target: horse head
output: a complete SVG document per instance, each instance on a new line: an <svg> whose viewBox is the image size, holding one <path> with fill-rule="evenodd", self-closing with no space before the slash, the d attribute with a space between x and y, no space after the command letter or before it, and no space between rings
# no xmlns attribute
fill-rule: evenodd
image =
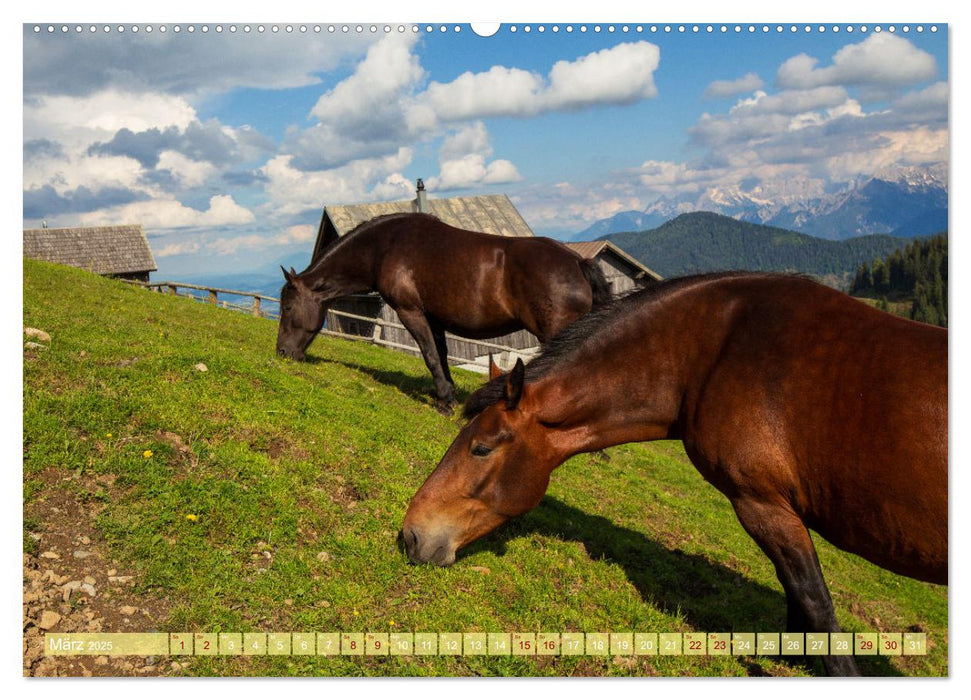
<svg viewBox="0 0 971 700"><path fill-rule="evenodd" d="M298 360L304 360L306 349L323 325L327 309L323 301L322 295L310 289L291 268L289 272L281 267L286 281L280 292L280 321L278 330L277 353L283 357Z"/></svg>
<svg viewBox="0 0 971 700"><path fill-rule="evenodd" d="M414 563L432 563L444 566L453 564L458 549L491 531L511 518L531 510L539 503L547 489L551 471L562 461L548 441L550 431L538 419L530 391L524 384L524 365L519 359L514 369L505 377L493 381L483 389L494 388L497 400L471 419L457 436L437 467L413 497L402 525L402 536L408 556Z"/></svg>

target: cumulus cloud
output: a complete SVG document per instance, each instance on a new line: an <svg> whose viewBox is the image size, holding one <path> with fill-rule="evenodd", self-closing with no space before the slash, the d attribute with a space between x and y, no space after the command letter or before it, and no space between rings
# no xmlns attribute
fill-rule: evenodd
<svg viewBox="0 0 971 700"><path fill-rule="evenodd" d="M432 82L422 97L437 119L448 122L488 117L513 116L530 116L538 113L541 107L540 96L543 86L542 77L523 69L494 66L487 71L477 73L465 72L449 83Z"/></svg>
<svg viewBox="0 0 971 700"><path fill-rule="evenodd" d="M916 47L908 40L893 34L883 32L872 34L860 43L844 46L833 55L832 64L825 67L817 67L818 59L803 53L789 59L780 66L776 79L778 87L803 89L829 85L906 86L933 79L937 71L936 61L930 54Z"/></svg>
<svg viewBox="0 0 971 700"><path fill-rule="evenodd" d="M532 116L552 110L575 110L602 104L625 104L657 96L653 75L659 64L661 50L655 45L642 41L634 43L625 43L583 56L573 61L558 61L552 67L547 78L522 69L496 66L479 73L466 72L449 83L431 83L421 99L427 103L439 120L447 122L499 116L518 117Z"/></svg>
<svg viewBox="0 0 971 700"><path fill-rule="evenodd" d="M147 168L155 167L162 152L167 150L178 152L193 160L209 162L215 165L224 165L251 157L262 151L267 151L273 148L272 142L248 127L233 129L225 127L215 120L205 122L191 121L182 129L176 126L169 126L164 129L156 127L137 133L127 128L122 128L108 141L99 141L89 146L88 153L122 155L134 158Z"/></svg>
<svg viewBox="0 0 971 700"><path fill-rule="evenodd" d="M177 194L200 188L220 192L220 172L240 163L246 162L275 147L270 141L250 127L228 127L215 120L200 122L194 108L182 97L160 94L129 94L108 90L84 96L59 95L32 98L24 106L24 217L30 221L73 213L84 213L90 220L101 208L109 221L130 211L157 221L159 212L171 213L174 217L170 223L159 220L159 227L184 227L201 214L177 202ZM207 221L242 221L247 218L238 210L227 207L225 199L215 199L215 208L203 214Z"/></svg>
<svg viewBox="0 0 971 700"><path fill-rule="evenodd" d="M132 93L158 92L183 95L225 91L240 88L280 89L305 86L320 83L319 74L333 69L350 56L358 56L376 39L367 32L346 34L338 41L332 41L312 31L287 33L230 31L188 32L115 32L35 34L31 25L24 25L24 95L79 95L94 91L115 90Z"/></svg>
<svg viewBox="0 0 971 700"><path fill-rule="evenodd" d="M738 95L752 92L761 88L764 86L764 82L756 73L750 72L740 78L733 80L718 80L714 81L708 86L704 92L704 97L717 98L732 97Z"/></svg>
<svg viewBox="0 0 971 700"><path fill-rule="evenodd" d="M661 58L658 47L645 41L621 44L568 61L555 62L547 76L518 68L497 65L480 72L466 72L446 83L433 81L422 90L422 82L426 76L414 52L415 35L389 35L373 46L352 74L319 99L310 114L317 122L307 129L295 129L287 136L283 150L293 155L292 167L309 171L338 167L359 158L368 159L394 152L399 147L435 138L449 125L492 117L528 117L555 110L578 110L601 104L626 104L658 95L653 76ZM493 165L490 177L503 178L512 175L508 165ZM462 169L467 174L478 167L470 158Z"/></svg>
<svg viewBox="0 0 971 700"><path fill-rule="evenodd" d="M268 208L273 216L298 214L312 210L319 211L327 203L354 203L376 199L385 200L404 198L412 195L410 184L399 172L412 161L413 154L410 148L401 148L395 153L385 157L355 160L341 167L316 171L302 171L293 166L293 156L282 155L272 158L260 171L266 182L265 189L271 200Z"/></svg>
<svg viewBox="0 0 971 700"><path fill-rule="evenodd" d="M151 200L112 207L81 215L79 219L81 225L115 225L123 223L141 223L145 228L162 229L197 227L216 227L252 223L255 219L252 212L236 203L231 195L215 195L209 201L209 209L202 211L188 207L175 200Z"/></svg>
<svg viewBox="0 0 971 700"><path fill-rule="evenodd" d="M98 140L108 140L124 128L135 133L172 127L185 131L198 118L195 110L184 97L153 93L122 92L114 89L95 92L81 96L49 95L35 97L26 101L24 107L24 139L52 139L68 148L89 145Z"/></svg>
<svg viewBox="0 0 971 700"><path fill-rule="evenodd" d="M573 61L558 61L549 73L549 88L542 97L547 109L577 109L599 104L629 104L636 101L655 97L658 93L653 80L654 71L659 67L660 49L655 45L645 41L625 43L590 54Z"/></svg>
<svg viewBox="0 0 971 700"><path fill-rule="evenodd" d="M95 211L102 208L122 205L144 200L148 198L146 194L121 187L108 187L92 190L82 185L76 188L59 193L55 188L48 184L40 187L35 187L25 190L23 194L23 215L25 219L36 220L69 214Z"/></svg>
<svg viewBox="0 0 971 700"><path fill-rule="evenodd" d="M440 174L427 179L427 184L430 189L437 191L444 191L469 188L481 185L501 184L520 180L521 176L513 163L503 159L488 161L493 153L484 123L478 121L449 135L444 139L439 152L440 166Z"/></svg>

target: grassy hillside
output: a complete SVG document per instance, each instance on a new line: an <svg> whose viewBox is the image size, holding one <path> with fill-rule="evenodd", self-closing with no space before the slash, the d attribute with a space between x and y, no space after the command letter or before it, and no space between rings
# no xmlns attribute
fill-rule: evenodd
<svg viewBox="0 0 971 700"><path fill-rule="evenodd" d="M612 234L606 237L664 277L723 270L796 271L824 278L832 285L845 285L862 262L885 256L911 241L887 235L864 236L843 241L831 241L784 229L745 222L709 212L695 212L682 215L652 230Z"/></svg>
<svg viewBox="0 0 971 700"><path fill-rule="evenodd" d="M303 657L41 658L35 650L41 623L53 631L245 632L250 631L778 631L784 627L784 599L771 565L738 524L726 499L699 477L676 442L612 448L608 463L592 456L576 457L555 472L548 495L537 509L476 543L449 569L409 565L394 541L409 500L456 435L459 421L438 415L430 395L431 381L420 359L359 343L320 338L311 347L307 364L274 357L275 323L110 281L80 271L24 261L24 324L50 333L46 347L25 350L23 412L25 671L31 674L220 675L800 675L822 672L767 658L731 657L504 658L484 657ZM845 630L927 631L931 653L925 657L861 659L865 674L941 675L947 673L947 590L889 574L819 541L819 555ZM454 371L463 398L482 381L479 375Z"/></svg>

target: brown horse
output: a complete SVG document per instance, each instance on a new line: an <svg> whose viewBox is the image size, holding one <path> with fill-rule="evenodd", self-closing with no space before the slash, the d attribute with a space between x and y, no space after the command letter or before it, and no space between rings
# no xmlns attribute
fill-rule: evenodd
<svg viewBox="0 0 971 700"><path fill-rule="evenodd" d="M734 272L672 280L628 297L572 323L536 360L488 383L469 398L464 410L469 421L410 503L401 532L410 559L449 566L461 547L541 502L553 469L573 455L628 442L679 438L700 474L728 497L743 527L773 562L787 598L787 624L791 631L838 631L834 610L807 527L836 545L896 573L944 585L948 577L947 441L947 330L897 318L802 277ZM856 674L851 657L831 656L824 659L829 674Z"/></svg>
<svg viewBox="0 0 971 700"><path fill-rule="evenodd" d="M340 296L376 290L416 340L434 380L440 411L449 412L456 396L447 362L446 331L473 339L491 338L526 328L544 344L572 321L610 300L609 286L595 262L585 260L561 244L548 238L511 238L454 228L428 214L396 214L381 216L361 224L326 250L322 257L299 275L284 270L277 352L284 357L303 360L307 347L323 326L328 304Z"/></svg>

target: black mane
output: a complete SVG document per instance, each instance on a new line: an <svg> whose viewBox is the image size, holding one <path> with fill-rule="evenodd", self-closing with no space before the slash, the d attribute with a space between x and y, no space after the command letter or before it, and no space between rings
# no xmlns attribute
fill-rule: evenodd
<svg viewBox="0 0 971 700"><path fill-rule="evenodd" d="M542 378L584 344L597 336L614 318L627 315L630 309L659 298L681 288L702 282L733 277L750 276L766 277L791 276L774 273L744 272L733 271L701 274L669 279L612 301L581 317L565 328L544 347L541 353L525 365L525 379L526 383ZM504 375L486 383L468 398L463 408L463 418L470 419L504 398L506 379Z"/></svg>

